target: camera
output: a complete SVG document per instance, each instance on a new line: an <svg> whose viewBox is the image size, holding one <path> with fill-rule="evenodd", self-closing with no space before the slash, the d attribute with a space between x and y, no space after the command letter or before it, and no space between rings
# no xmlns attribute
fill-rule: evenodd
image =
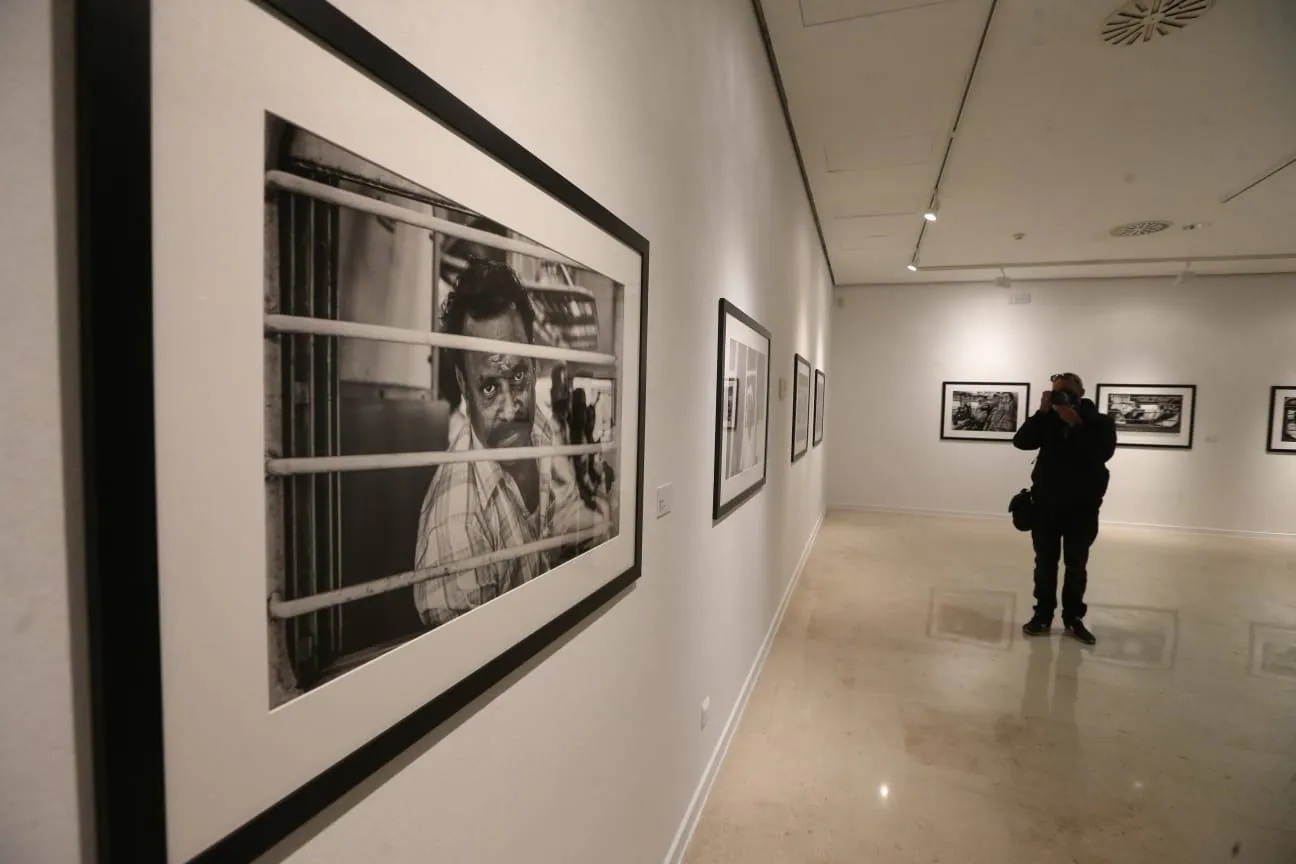
<svg viewBox="0 0 1296 864"><path fill-rule="evenodd" d="M1050 402L1055 407L1060 407L1064 406L1077 407L1080 401L1072 391L1065 390L1056 390L1051 393Z"/></svg>

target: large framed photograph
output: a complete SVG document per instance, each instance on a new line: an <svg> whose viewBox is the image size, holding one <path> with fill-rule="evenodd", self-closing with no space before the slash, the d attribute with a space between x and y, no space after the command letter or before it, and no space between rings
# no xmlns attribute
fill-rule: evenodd
<svg viewBox="0 0 1296 864"><path fill-rule="evenodd" d="M80 65L86 177L81 205L85 311L87 523L100 861L228 862L253 860L612 600L641 572L647 240L326 2L153 4L143 0L85 0Z"/></svg>
<svg viewBox="0 0 1296 864"><path fill-rule="evenodd" d="M813 401L811 364L799 354L795 354L793 376L794 385L793 402L793 430L791 448L791 461L795 463L806 454L810 446L811 430L811 417Z"/></svg>
<svg viewBox="0 0 1296 864"><path fill-rule="evenodd" d="M712 515L715 521L723 519L764 487L767 475L770 334L768 330L729 301L722 299L719 305L719 332L718 336L716 432Z"/></svg>
<svg viewBox="0 0 1296 864"><path fill-rule="evenodd" d="M951 440L994 441L1010 441L1030 414L1030 383L988 383L944 382L942 397L941 438Z"/></svg>
<svg viewBox="0 0 1296 864"><path fill-rule="evenodd" d="M817 447L821 444L824 438L826 381L825 373L821 370L815 370L815 376L813 444Z"/></svg>
<svg viewBox="0 0 1296 864"><path fill-rule="evenodd" d="M1189 449L1193 446L1196 385L1144 385L1098 384L1096 401L1099 411L1111 416L1117 429L1117 446L1180 449Z"/></svg>
<svg viewBox="0 0 1296 864"><path fill-rule="evenodd" d="M1296 453L1296 386L1274 386L1271 390L1271 398L1269 412L1267 451L1273 453Z"/></svg>

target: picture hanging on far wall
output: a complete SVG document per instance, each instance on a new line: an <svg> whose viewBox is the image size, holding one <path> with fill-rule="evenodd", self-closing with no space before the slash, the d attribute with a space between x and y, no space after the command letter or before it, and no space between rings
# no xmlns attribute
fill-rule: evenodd
<svg viewBox="0 0 1296 864"><path fill-rule="evenodd" d="M1117 446L1174 449L1189 449L1193 446L1196 385L1144 385L1098 384L1096 402L1100 412L1111 416L1117 431Z"/></svg>
<svg viewBox="0 0 1296 864"><path fill-rule="evenodd" d="M719 317L715 456L713 496L713 520L722 519L758 492L766 483L767 465L770 332L727 300L721 299Z"/></svg>
<svg viewBox="0 0 1296 864"><path fill-rule="evenodd" d="M89 587L98 785L99 861L221 864L252 861L521 668L631 585L641 570L647 240L326 2L151 3L146 0L86 0L79 7L96 49L77 58L92 96L82 104L90 185L81 198L84 296L114 298L88 308L83 350L97 372L84 394L86 441L113 458L88 458Z"/></svg>
<svg viewBox="0 0 1296 864"><path fill-rule="evenodd" d="M808 450L810 445L811 429L811 416L813 399L812 384L812 366L802 355L796 354L794 360L793 429L791 452L791 461L795 464Z"/></svg>
<svg viewBox="0 0 1296 864"><path fill-rule="evenodd" d="M1296 386L1274 386L1271 391L1271 402L1269 412L1268 437L1268 451L1276 453L1296 453Z"/></svg>
<svg viewBox="0 0 1296 864"><path fill-rule="evenodd" d="M826 393L826 378L823 370L815 370L814 423L813 443L816 447L822 443L824 435L825 405L824 401Z"/></svg>
<svg viewBox="0 0 1296 864"><path fill-rule="evenodd" d="M986 383L944 382L942 398L941 439L953 440L992 441L1010 441L1033 409L1030 403L1030 383Z"/></svg>

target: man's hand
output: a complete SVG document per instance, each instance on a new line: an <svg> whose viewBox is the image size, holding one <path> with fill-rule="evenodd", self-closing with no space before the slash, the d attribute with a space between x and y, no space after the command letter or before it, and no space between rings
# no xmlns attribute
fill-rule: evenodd
<svg viewBox="0 0 1296 864"><path fill-rule="evenodd" d="M1046 413L1052 410L1052 406L1051 389L1047 389L1041 394L1040 408L1039 410Z"/></svg>
<svg viewBox="0 0 1296 864"><path fill-rule="evenodd" d="M1071 427L1079 425L1082 421L1080 416L1074 407L1068 405L1066 406L1060 406L1056 409L1059 416Z"/></svg>

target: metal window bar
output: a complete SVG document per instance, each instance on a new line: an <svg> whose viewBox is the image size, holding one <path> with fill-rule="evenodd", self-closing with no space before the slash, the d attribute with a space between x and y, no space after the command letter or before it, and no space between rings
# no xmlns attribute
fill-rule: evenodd
<svg viewBox="0 0 1296 864"><path fill-rule="evenodd" d="M268 475L287 477L300 475L439 466L449 464L484 462L510 462L551 457L585 456L611 452L619 449L615 441L593 444L496 448L462 451L433 451L343 456L267 459L266 470Z"/></svg>
<svg viewBox="0 0 1296 864"><path fill-rule="evenodd" d="M267 185L296 193L333 204L347 207L376 216L388 218L436 232L533 258L565 264L584 269L579 262L537 244L505 237L418 212L405 207L377 200L364 195L337 188L284 171L272 170L266 173Z"/></svg>
<svg viewBox="0 0 1296 864"><path fill-rule="evenodd" d="M277 619L290 619L322 610L334 608L349 602L435 580L446 580L459 573L513 560L528 555L537 554L610 534L613 529L612 523L603 523L592 528L470 558L426 568L404 572L335 590L291 600L271 596L268 607L270 616Z"/></svg>
<svg viewBox="0 0 1296 864"><path fill-rule="evenodd" d="M534 344L485 339L446 333L292 315L265 315L265 327L268 332L306 334L355 338L418 345L423 345L489 353L501 353L555 361L605 366L616 365L615 355Z"/></svg>

